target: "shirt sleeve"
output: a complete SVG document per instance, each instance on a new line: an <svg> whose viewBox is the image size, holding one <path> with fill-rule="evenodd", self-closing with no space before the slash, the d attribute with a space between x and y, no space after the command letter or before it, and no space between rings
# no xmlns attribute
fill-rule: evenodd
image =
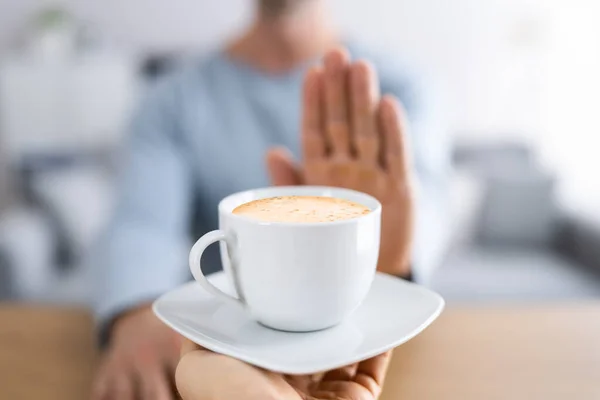
<svg viewBox="0 0 600 400"><path fill-rule="evenodd" d="M101 327L120 313L141 303L154 300L157 296L183 282L187 276L186 260L189 247L188 226L191 211L192 189L190 166L186 160L179 134L175 91L172 85L165 83L162 87L154 88L133 119L131 136L127 149L125 168L122 173L115 214L96 252L93 262L98 268L100 290L96 305L96 314Z"/></svg>
<svg viewBox="0 0 600 400"><path fill-rule="evenodd" d="M400 65L389 64L381 73L382 87L383 93L393 94L403 103L408 115L410 130L408 140L412 157L416 183L416 221L412 260L412 275L415 281L426 284L446 253L448 240L448 212L449 197L448 188L450 149L446 122L441 104L431 84L428 85L414 73Z"/></svg>

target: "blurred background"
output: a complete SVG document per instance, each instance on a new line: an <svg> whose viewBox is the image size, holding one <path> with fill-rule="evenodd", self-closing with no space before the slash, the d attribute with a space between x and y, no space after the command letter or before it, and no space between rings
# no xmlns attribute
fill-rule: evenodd
<svg viewBox="0 0 600 400"><path fill-rule="evenodd" d="M441 292L449 302L546 301L600 297L600 159L596 154L600 143L600 3L588 0L370 0L368 13L362 0L333 0L334 15L347 34L376 49L402 57L418 67L436 91L436 106L452 140L451 203L451 241L423 283ZM95 282L86 257L102 229L113 206L115 180L130 112L149 84L184 57L216 48L247 26L253 11L248 0L127 0L0 0L0 299L89 305Z"/></svg>

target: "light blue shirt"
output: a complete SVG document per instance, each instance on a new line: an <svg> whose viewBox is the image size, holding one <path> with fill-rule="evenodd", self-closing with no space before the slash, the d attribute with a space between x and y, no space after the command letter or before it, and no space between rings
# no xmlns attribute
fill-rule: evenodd
<svg viewBox="0 0 600 400"><path fill-rule="evenodd" d="M187 257L192 241L205 232L218 228L217 205L222 198L234 192L270 185L264 159L267 150L273 145L284 145L300 158L301 85L306 65L283 75L269 75L250 66L231 59L224 52L217 52L159 83L147 97L134 118L117 208L114 217L98 250L98 260L103 282L97 309L100 320L105 320L133 306L149 301L189 279ZM405 104L412 127L410 140L418 185L417 229L413 260L413 272L417 280L434 262L434 254L441 246L445 198L444 177L447 170L447 150L443 134L429 109L419 82L402 66L349 47L353 57L369 59L379 72L382 93L393 93ZM220 269L218 246L212 246L203 263L207 273Z"/></svg>

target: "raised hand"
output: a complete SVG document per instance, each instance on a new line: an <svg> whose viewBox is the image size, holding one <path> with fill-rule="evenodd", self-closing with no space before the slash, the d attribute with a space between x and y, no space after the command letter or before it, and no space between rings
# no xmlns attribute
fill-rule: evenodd
<svg viewBox="0 0 600 400"><path fill-rule="evenodd" d="M321 185L343 187L365 192L377 198L383 204L381 245L378 270L396 275L407 276L410 272L410 249L412 242L414 211L411 180L411 169L406 143L407 130L406 117L399 101L392 96L380 96L377 74L369 63L364 61L350 62L347 52L343 50L333 50L325 56L323 66L312 68L306 75L303 92L302 141L303 157L300 167L295 164L285 149L272 149L267 156L268 168L274 185Z"/></svg>

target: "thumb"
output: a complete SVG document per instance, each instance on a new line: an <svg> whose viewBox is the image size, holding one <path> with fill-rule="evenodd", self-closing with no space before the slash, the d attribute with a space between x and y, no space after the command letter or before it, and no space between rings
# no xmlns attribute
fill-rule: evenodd
<svg viewBox="0 0 600 400"><path fill-rule="evenodd" d="M272 184L276 186L299 185L301 184L301 176L292 156L288 149L282 147L278 147L268 150L266 158L267 168Z"/></svg>

